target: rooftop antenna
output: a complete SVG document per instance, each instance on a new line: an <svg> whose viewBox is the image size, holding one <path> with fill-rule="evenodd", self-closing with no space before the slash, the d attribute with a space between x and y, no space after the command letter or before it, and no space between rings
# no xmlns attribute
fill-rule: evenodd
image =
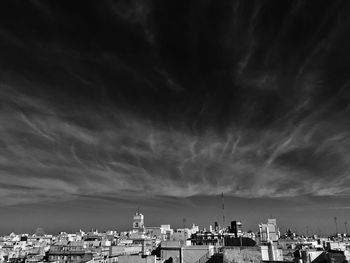
<svg viewBox="0 0 350 263"><path fill-rule="evenodd" d="M348 233L347 223L346 221L344 222L345 228L346 233L345 231L346 236Z"/></svg>
<svg viewBox="0 0 350 263"><path fill-rule="evenodd" d="M223 191L221 196L222 200L222 206L223 220L223 226L222 226L224 229L225 225L225 216L224 209L225 211L224 202L224 195Z"/></svg>
<svg viewBox="0 0 350 263"><path fill-rule="evenodd" d="M338 228L337 221L337 217L334 217L335 226L336 230L336 234L338 234Z"/></svg>

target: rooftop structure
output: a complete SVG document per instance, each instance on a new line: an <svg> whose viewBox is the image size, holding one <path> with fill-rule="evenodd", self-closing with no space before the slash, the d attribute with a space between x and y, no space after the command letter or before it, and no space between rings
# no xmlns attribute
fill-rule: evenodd
<svg viewBox="0 0 350 263"><path fill-rule="evenodd" d="M134 215L133 220L133 229L136 230L140 231L141 229L143 232L144 228L144 215L138 212Z"/></svg>
<svg viewBox="0 0 350 263"><path fill-rule="evenodd" d="M260 225L259 223L259 231L260 241L264 243L267 242L277 242L280 236L279 230L277 226L277 220L275 219L268 219L268 222L265 224L261 223Z"/></svg>

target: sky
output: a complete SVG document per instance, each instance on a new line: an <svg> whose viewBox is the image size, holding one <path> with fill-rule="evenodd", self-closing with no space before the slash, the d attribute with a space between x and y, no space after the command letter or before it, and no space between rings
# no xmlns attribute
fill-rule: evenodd
<svg viewBox="0 0 350 263"><path fill-rule="evenodd" d="M274 216L282 230L290 228L302 234L306 228L315 233L331 234L336 231L333 217L337 217L338 230L344 232L344 222L350 219L350 34L350 2L345 0L324 1L236 0L119 0L80 1L8 0L0 3L0 233L33 232L38 226L49 232L87 230L91 228L124 230L132 228L132 215L139 209L145 216L146 225L153 226L168 223L175 227L190 226L194 223L207 228L217 220L222 225L221 193L224 193L226 225L232 220L242 220L244 229L256 231L258 224Z"/></svg>

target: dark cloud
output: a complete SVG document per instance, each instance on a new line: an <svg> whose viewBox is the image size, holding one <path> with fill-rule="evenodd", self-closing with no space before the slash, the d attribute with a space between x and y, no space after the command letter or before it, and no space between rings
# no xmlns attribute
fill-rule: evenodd
<svg viewBox="0 0 350 263"><path fill-rule="evenodd" d="M73 3L58 1L46 2L38 0L24 3L5 1L0 3L0 36L1 40L0 63L0 170L1 206L14 205L93 198L107 201L124 202L148 199L151 206L161 206L161 201L178 202L177 198L201 196L214 196L224 191L228 196L250 198L289 198L299 196L346 196L350 195L349 168L350 159L349 76L349 4L345 1L208 1L77 1Z"/></svg>

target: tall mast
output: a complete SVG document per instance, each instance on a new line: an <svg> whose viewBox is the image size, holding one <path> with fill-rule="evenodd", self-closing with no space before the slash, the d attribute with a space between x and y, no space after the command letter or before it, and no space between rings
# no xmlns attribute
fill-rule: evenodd
<svg viewBox="0 0 350 263"><path fill-rule="evenodd" d="M222 210L223 222L223 226L222 226L224 229L225 225L225 212L224 199L224 195L223 191L221 196L222 200Z"/></svg>

